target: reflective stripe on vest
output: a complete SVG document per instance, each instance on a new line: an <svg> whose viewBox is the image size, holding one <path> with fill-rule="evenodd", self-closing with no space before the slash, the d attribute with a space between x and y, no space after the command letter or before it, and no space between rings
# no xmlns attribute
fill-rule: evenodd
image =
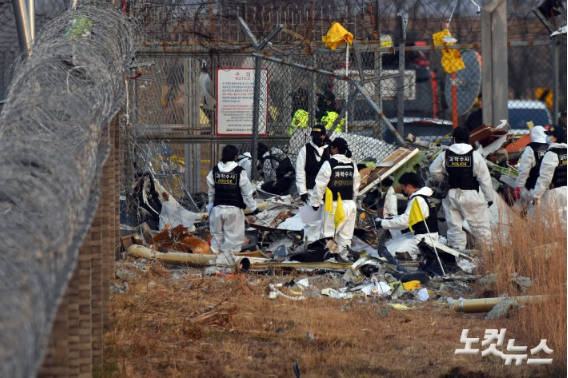
<svg viewBox="0 0 568 378"><path fill-rule="evenodd" d="M468 153L461 155L447 149L445 158L446 170L448 174L448 182L451 189L454 189L458 188L464 190L479 190L479 184L477 180L473 175L473 167L474 163L473 158L473 150L470 150Z"/></svg>
<svg viewBox="0 0 568 378"><path fill-rule="evenodd" d="M331 174L330 180L328 184L328 187L331 191L333 195L333 200L336 201L338 197L337 194L340 193L342 200L353 200L353 184L354 170L355 168L353 163L342 163L332 157L330 160Z"/></svg>
<svg viewBox="0 0 568 378"><path fill-rule="evenodd" d="M215 189L214 202L214 206L233 206L245 209L246 207L240 189L240 176L243 168L239 166L235 167L231 172L221 172L216 165L213 170L213 177Z"/></svg>

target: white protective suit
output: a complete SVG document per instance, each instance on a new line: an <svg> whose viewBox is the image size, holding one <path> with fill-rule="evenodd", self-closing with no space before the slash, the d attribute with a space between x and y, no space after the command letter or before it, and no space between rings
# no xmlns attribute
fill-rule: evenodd
<svg viewBox="0 0 568 378"><path fill-rule="evenodd" d="M345 220L335 229L334 217L337 201L333 202L334 212L330 215L322 210L322 238L334 238L336 242L344 252L346 247L350 247L355 225L357 214L356 200L358 195L358 190L360 183L360 176L355 164L353 179L353 200L342 200L345 216ZM309 204L316 207L323 207L323 201L325 192L328 184L331 178L332 170L329 161L325 161L317 175L314 189L310 195ZM351 159L342 154L335 154L330 157L344 164L352 163Z"/></svg>
<svg viewBox="0 0 568 378"><path fill-rule="evenodd" d="M246 173L249 180L252 180L251 176L252 164L252 157L250 152L244 152L243 154L239 155L238 160L238 165L242 167Z"/></svg>
<svg viewBox="0 0 568 378"><path fill-rule="evenodd" d="M296 166L296 184L298 191L299 195L309 193L306 185L306 174L305 170L306 158L306 144L300 150L297 157ZM316 150L318 154L316 157L316 161L320 162L326 148L330 147L326 144L320 147L316 146L311 140L310 143Z"/></svg>
<svg viewBox="0 0 568 378"><path fill-rule="evenodd" d="M409 221L410 211L415 198L418 202L423 215L425 219L429 217L430 213L430 209L425 199L416 195L424 195L428 197L432 197L433 191L428 187L423 187L410 195L405 212L390 219L386 219L382 220L382 228L389 230L403 230L409 228ZM424 238L437 243L439 238L438 232L433 232L426 234L415 235L411 232L401 235L386 243L385 246L394 257L396 252L408 252L414 260L418 257L419 252L418 243Z"/></svg>
<svg viewBox="0 0 568 378"><path fill-rule="evenodd" d="M211 250L218 255L227 255L226 257L231 263L232 253L240 253L241 247L245 240L245 218L243 209L233 206L219 205L212 208L209 219L211 238ZM245 204L250 210L255 211L257 207L256 203L253 198L254 189L251 184L244 169L240 174L239 183L242 196ZM213 204L215 196L215 186L212 170L207 177L209 203ZM237 162L232 161L227 163L219 162L217 166L221 172L229 172L238 166Z"/></svg>
<svg viewBox="0 0 568 378"><path fill-rule="evenodd" d="M216 102L213 85L209 73L205 72L201 72L199 78L201 96L203 104L203 108L209 110L215 110Z"/></svg>
<svg viewBox="0 0 568 378"><path fill-rule="evenodd" d="M486 242L490 237L490 225L487 202L494 201L493 194L494 192L491 179L487 165L483 157L477 151L473 151L473 174L477 179L483 196L476 190L450 189L447 196L443 199L442 203L448 228L447 235L448 245L456 249L461 250L465 249L467 241L466 234L462 228L465 219L469 225L474 237L480 242ZM442 180L447 173L445 164L446 160L446 150L436 158L429 168L430 173L434 175L438 180ZM472 150L472 146L464 143L455 143L449 149L454 153L463 155Z"/></svg>
<svg viewBox="0 0 568 378"><path fill-rule="evenodd" d="M521 197L528 200L529 194L525 187L526 182L529 177L530 172L532 168L536 165L536 160L534 156L534 151L530 146L526 146L520 158L518 170L518 176L516 180L515 186L521 188ZM531 131L531 142L540 143L546 143L546 135L542 126L535 126Z"/></svg>
<svg viewBox="0 0 568 378"><path fill-rule="evenodd" d="M534 199L539 200L542 216L545 221L550 218L550 211L555 208L557 209L559 218L564 230L566 230L567 224L567 190L566 186L550 189L549 188L553 178L555 170L559 163L558 154L549 151L545 155L541 163L540 172L535 187L531 193ZM549 146L549 150L553 148L567 148L567 143L553 143Z"/></svg>

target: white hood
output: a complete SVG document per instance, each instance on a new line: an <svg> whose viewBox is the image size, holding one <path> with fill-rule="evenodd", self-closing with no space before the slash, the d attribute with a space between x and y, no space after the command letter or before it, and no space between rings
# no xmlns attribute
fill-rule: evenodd
<svg viewBox="0 0 568 378"><path fill-rule="evenodd" d="M530 134L531 136L531 141L537 143L546 143L546 138L545 129L541 126L534 126Z"/></svg>
<svg viewBox="0 0 568 378"><path fill-rule="evenodd" d="M222 163L224 162L219 162L217 166L221 172L229 172L231 171L238 166L237 162L231 161L232 162Z"/></svg>
<svg viewBox="0 0 568 378"><path fill-rule="evenodd" d="M462 155L466 153L467 153L473 149L471 145L470 144L460 143L456 143L452 145L451 145L449 149L451 151L458 154Z"/></svg>
<svg viewBox="0 0 568 378"><path fill-rule="evenodd" d="M558 148L565 149L567 148L567 144L565 143L551 143L548 148L549 150L553 148Z"/></svg>
<svg viewBox="0 0 568 378"><path fill-rule="evenodd" d="M350 163L353 161L349 158L348 158L343 154L335 154L331 157L342 163Z"/></svg>
<svg viewBox="0 0 568 378"><path fill-rule="evenodd" d="M429 197L433 195L433 191L431 188L427 187L422 187L411 195L409 198L411 198L417 195L422 195L427 196Z"/></svg>

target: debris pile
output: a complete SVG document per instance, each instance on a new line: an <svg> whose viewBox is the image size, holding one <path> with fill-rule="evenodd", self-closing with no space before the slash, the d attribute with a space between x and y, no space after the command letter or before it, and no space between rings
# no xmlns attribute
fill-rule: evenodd
<svg viewBox="0 0 568 378"><path fill-rule="evenodd" d="M489 280L475 275L480 253L469 240L466 249L457 250L448 245L444 236L434 239L426 237L416 241L412 232L385 230L376 225L375 219L387 219L403 212L408 198L401 194L397 181L401 174L409 171L418 173L433 192L431 205L437 220L444 220L441 203L448 190L446 186L429 175L428 167L447 146L424 142L410 135L406 138L414 148L397 148L387 157L358 157L362 161L357 165L361 178L354 235L348 251L348 259L340 258L339 247L334 238L323 238L321 220L306 223L305 207L299 196L287 195L271 196L264 192L256 199L258 211L252 214L247 209L245 239L240 252L233 252L234 266L219 266L217 256L211 248L211 236L207 220L209 211L196 205L194 213L187 210L169 194L151 174L140 175L131 194L127 193L129 216L124 218L123 227L129 233L122 237L123 247L127 254L138 258L193 267L207 267L205 275L221 275L238 271L248 271L260 274L276 272L293 273L295 277L287 282L273 282L267 288L267 296L272 299L303 300L310 297L327 297L337 299L346 299L373 297L387 301L396 309L411 309L421 302L435 300L442 302L462 303L451 298L473 295L472 283L478 279ZM505 129L482 126L471 133L470 143L486 160L489 166L494 189L504 197L496 196L495 206L491 210L491 225L503 224L508 214L507 201L516 176L516 171L512 164L519 158L519 150L514 147L518 142ZM524 291L532 284L527 277L515 277L514 282ZM496 316L506 314L513 302L506 306L498 301L487 307L487 311L499 302ZM139 213L135 219L148 221L139 225L132 225L132 208ZM313 281L317 277L328 277L328 285L315 285ZM127 285L128 279L124 279L124 272L117 272L117 276ZM392 257L380 253L382 247L390 251ZM119 287L116 292L124 292L125 288ZM441 225L440 235L445 234ZM255 183L257 190L261 183ZM305 277L297 280L298 275Z"/></svg>

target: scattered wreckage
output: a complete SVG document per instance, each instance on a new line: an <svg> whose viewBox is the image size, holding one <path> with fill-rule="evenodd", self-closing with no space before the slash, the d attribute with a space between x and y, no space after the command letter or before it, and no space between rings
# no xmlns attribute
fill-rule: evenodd
<svg viewBox="0 0 568 378"><path fill-rule="evenodd" d="M246 238L240 253L234 253L236 271L267 272L298 272L310 275L325 273L341 278L340 288L327 287L315 294L346 300L358 296L375 296L395 300L409 299L423 301L436 297L430 287L448 288L451 281L455 292L466 295L471 282L478 278L473 274L479 258L479 251L473 250L457 251L445 245L445 239L441 237L439 243L425 238L418 246L418 251L399 248L395 256L407 272L399 272L385 258L378 256L377 249L380 244L394 242L388 240L389 234L398 232L376 229L374 221L376 217L386 218L399 214L406 206L404 196L396 193L396 180L403 172L412 171L419 173L434 192L433 197L439 211L447 189L443 183L433 181L428 174L429 164L447 147L442 144L423 142L409 134L409 148L402 147L395 150L381 162L364 162L358 165L361 181L357 222L350 252L354 259L349 262L336 262L337 251L333 241L322 239L318 226L309 227L304 223L300 199L289 196L273 196L258 200L259 214L247 217ZM204 199L200 200L201 208L192 197L191 204L196 212L187 211L150 173L139 176L127 206L123 204L121 218L124 227L122 245L127 254L137 258L193 267L216 267L216 257L209 247L208 212L198 212L205 207ZM517 173L511 164L517 160L527 140L514 140L506 130L482 126L471 133L470 143L487 159L498 200L491 210L491 225L508 224L507 219L510 215L510 198ZM309 283L307 279L291 284L271 284L268 291L270 299L280 297L296 300L305 299ZM447 299L455 310L466 312L489 311L503 299L473 301L460 299L455 301ZM131 223L133 211L143 214L134 220L142 223L136 227ZM394 308L403 310L412 308L399 303L393 303ZM527 303L536 300L520 298L518 302ZM396 241L404 244L404 235Z"/></svg>

